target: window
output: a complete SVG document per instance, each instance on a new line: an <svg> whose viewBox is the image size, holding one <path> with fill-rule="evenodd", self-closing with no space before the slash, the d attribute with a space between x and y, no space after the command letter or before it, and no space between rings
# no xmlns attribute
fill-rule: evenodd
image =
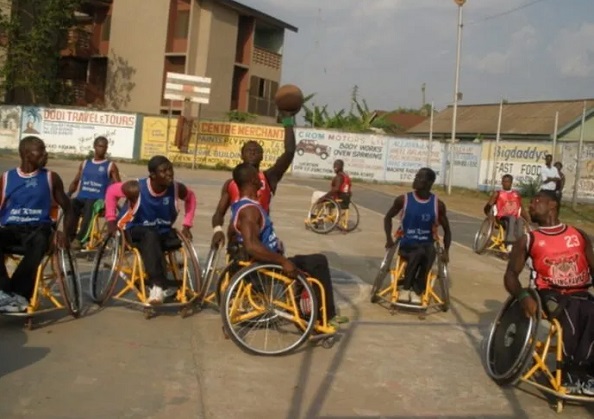
<svg viewBox="0 0 594 419"><path fill-rule="evenodd" d="M257 77L258 76L252 76L250 80L250 95L248 103L248 112L260 115L274 117L276 114L276 107L274 101L274 97L278 89L278 82Z"/></svg>
<svg viewBox="0 0 594 419"><path fill-rule="evenodd" d="M178 10L175 21L174 34L174 39L187 39L189 26L189 22L190 10Z"/></svg>
<svg viewBox="0 0 594 419"><path fill-rule="evenodd" d="M264 79L259 79L258 82L258 97L263 98L265 98L265 88L266 80Z"/></svg>
<svg viewBox="0 0 594 419"><path fill-rule="evenodd" d="M110 37L111 25L111 15L107 15L103 23L102 28L101 37L101 41L109 41Z"/></svg>

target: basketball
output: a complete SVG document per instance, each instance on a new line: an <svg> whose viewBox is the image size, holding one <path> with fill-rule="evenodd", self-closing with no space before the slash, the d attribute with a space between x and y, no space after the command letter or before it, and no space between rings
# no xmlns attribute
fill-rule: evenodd
<svg viewBox="0 0 594 419"><path fill-rule="evenodd" d="M279 110L291 113L297 113L301 108L304 102L304 97L302 92L298 86L287 84L280 87L277 92L275 96L275 104Z"/></svg>

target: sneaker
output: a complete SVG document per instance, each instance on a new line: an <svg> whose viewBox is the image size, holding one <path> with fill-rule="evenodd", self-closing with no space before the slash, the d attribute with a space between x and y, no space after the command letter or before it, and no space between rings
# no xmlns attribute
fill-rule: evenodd
<svg viewBox="0 0 594 419"><path fill-rule="evenodd" d="M411 296L411 291L409 290L404 290L404 289L398 293L398 301L401 302L410 302Z"/></svg>
<svg viewBox="0 0 594 419"><path fill-rule="evenodd" d="M11 294L1 291L0 292L0 312L11 313L17 313L26 311L29 304L27 299L17 294Z"/></svg>
<svg viewBox="0 0 594 419"><path fill-rule="evenodd" d="M506 249L508 253L510 253L512 249L512 245L510 244L506 246Z"/></svg>
<svg viewBox="0 0 594 419"><path fill-rule="evenodd" d="M7 305L13 302L14 298L13 296L5 292L0 290L0 307Z"/></svg>
<svg viewBox="0 0 594 419"><path fill-rule="evenodd" d="M149 298L148 299L147 303L151 305L155 305L163 303L164 297L164 292L162 288L158 286L153 286L150 290Z"/></svg>
<svg viewBox="0 0 594 419"><path fill-rule="evenodd" d="M14 299L17 303L18 304L25 307L25 308L28 307L29 303L28 299L18 294L14 293L13 296Z"/></svg>
<svg viewBox="0 0 594 419"><path fill-rule="evenodd" d="M582 381L581 386L581 393L587 396L594 396L594 377L587 375L584 381Z"/></svg>
<svg viewBox="0 0 594 419"><path fill-rule="evenodd" d="M578 395L582 393L582 383L579 378L574 374L568 372L565 376L565 380L563 381L562 386L566 389L568 394L574 395Z"/></svg>
<svg viewBox="0 0 594 419"><path fill-rule="evenodd" d="M178 288L176 287L169 287L163 291L163 295L164 299L167 298L172 297L175 295L176 295Z"/></svg>
<svg viewBox="0 0 594 419"><path fill-rule="evenodd" d="M422 302L421 296L419 296L416 292L412 291L410 293L410 302L413 304L419 304L419 306Z"/></svg>

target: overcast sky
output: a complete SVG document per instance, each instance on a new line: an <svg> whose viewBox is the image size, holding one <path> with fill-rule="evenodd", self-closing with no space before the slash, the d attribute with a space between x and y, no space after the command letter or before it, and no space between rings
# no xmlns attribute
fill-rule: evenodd
<svg viewBox="0 0 594 419"><path fill-rule="evenodd" d="M421 85L426 82L426 99L440 109L452 103L454 88L457 18L457 5L451 0L238 0L243 3L279 18L299 28L299 33L286 32L282 83L298 84L306 94L317 92L314 104L328 104L330 109L348 108L351 88L356 84L371 108L388 110L400 107L418 107L422 104ZM463 9L464 17L460 88L464 96L462 104L499 102L502 97L510 101L521 101L594 97L594 0L541 0L532 5L499 17L494 16L530 3L536 0L468 0Z"/></svg>

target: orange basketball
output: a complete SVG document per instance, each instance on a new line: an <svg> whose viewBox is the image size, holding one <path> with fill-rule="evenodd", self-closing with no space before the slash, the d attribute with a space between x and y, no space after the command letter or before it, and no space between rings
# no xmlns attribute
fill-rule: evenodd
<svg viewBox="0 0 594 419"><path fill-rule="evenodd" d="M298 86L287 84L280 87L277 91L275 97L275 103L278 109L282 111L293 113L297 113L301 108L304 102L304 97L302 92Z"/></svg>

